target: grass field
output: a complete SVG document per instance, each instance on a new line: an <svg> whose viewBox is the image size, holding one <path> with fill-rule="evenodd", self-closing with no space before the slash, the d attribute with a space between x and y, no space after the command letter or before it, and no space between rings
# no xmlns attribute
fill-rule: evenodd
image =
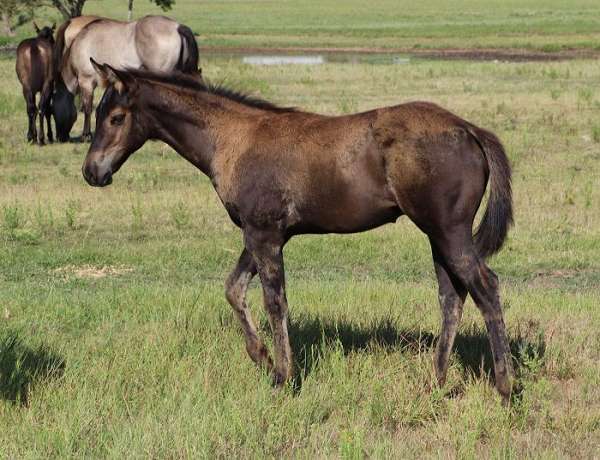
<svg viewBox="0 0 600 460"><path fill-rule="evenodd" d="M286 250L292 340L298 368L295 384L277 393L246 356L240 330L223 293L223 283L241 248L241 239L205 178L163 144L149 144L131 158L106 190L86 186L79 171L88 146L75 144L36 147L25 144L26 117L11 58L2 58L0 66L0 188L0 458L69 457L341 457L480 457L591 458L600 453L600 123L599 61L519 64L415 61L405 65L330 64L298 67L253 67L219 57L205 60L204 75L279 102L327 113L346 113L414 99L432 100L501 135L513 163L516 224L503 251L489 262L499 275L508 328L522 392L505 408L490 383L491 367L483 321L469 299L447 383L442 391L434 386L432 359L440 318L431 259L426 238L407 220L359 235L302 237L291 241ZM264 331L268 330L258 286L255 282L249 299Z"/></svg>
<svg viewBox="0 0 600 460"><path fill-rule="evenodd" d="M546 51L554 51L566 48L585 48L598 49L600 45L600 4L595 0L469 0L439 1L380 0L369 2L361 0L304 0L281 0L276 2L260 0L232 1L177 0L169 15L189 25L199 36L202 47L335 47L368 48L372 47L417 49L424 48L527 48ZM83 12L125 19L127 4L126 0L88 0ZM164 14L147 0L135 0L135 17L148 13ZM41 20L61 20L55 10L41 9L35 13ZM31 35L32 29L28 23L18 29L18 38Z"/></svg>

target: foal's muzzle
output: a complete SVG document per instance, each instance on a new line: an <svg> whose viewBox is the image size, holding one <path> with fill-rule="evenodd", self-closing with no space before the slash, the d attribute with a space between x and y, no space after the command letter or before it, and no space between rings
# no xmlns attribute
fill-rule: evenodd
<svg viewBox="0 0 600 460"><path fill-rule="evenodd" d="M110 169L106 170L102 170L102 168L99 168L97 162L92 162L88 165L89 164L85 163L82 169L83 176L89 185L93 186L102 187L112 184L112 172Z"/></svg>

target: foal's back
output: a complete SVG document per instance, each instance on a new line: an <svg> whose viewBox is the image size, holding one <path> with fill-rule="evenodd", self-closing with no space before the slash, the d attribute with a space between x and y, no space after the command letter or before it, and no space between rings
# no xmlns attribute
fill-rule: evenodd
<svg viewBox="0 0 600 460"><path fill-rule="evenodd" d="M270 214L284 216L287 225L298 227L298 231L347 233L366 230L394 220L403 213L418 223L430 220L427 214L432 213L434 204L447 205L441 197L452 195L453 189L466 190L465 194L474 196L472 214L476 211L485 188L486 176L485 158L468 122L434 104L414 102L347 116L330 117L300 112L267 115L259 122L234 161L227 161L229 153L216 158L214 165L218 171L218 190L224 202L233 202L242 213L252 214L257 202L264 208L267 202L271 204ZM224 145L221 150L231 153L234 149ZM422 209L422 202L428 202L426 209Z"/></svg>

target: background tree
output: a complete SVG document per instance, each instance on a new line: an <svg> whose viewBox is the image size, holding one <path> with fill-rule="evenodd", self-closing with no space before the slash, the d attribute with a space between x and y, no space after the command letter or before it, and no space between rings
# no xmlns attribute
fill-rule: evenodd
<svg viewBox="0 0 600 460"><path fill-rule="evenodd" d="M175 2L175 0L149 0L159 6L163 11L167 11L170 10ZM134 0L128 0L128 21L131 21L133 17L133 4Z"/></svg>
<svg viewBox="0 0 600 460"><path fill-rule="evenodd" d="M86 0L50 0L51 5L58 9L65 19L69 19L74 17L81 16L84 4L85 4Z"/></svg>
<svg viewBox="0 0 600 460"><path fill-rule="evenodd" d="M20 20L22 22L26 21L29 17L33 16L33 7L40 5L40 0L0 0L0 11L2 19L1 22L2 34L8 36L14 36L13 26L12 22L16 15L23 15L26 17L21 17Z"/></svg>

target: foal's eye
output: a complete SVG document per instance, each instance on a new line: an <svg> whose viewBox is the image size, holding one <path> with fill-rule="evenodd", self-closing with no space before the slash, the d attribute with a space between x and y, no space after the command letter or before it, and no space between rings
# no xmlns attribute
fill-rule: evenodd
<svg viewBox="0 0 600 460"><path fill-rule="evenodd" d="M122 125L124 121L125 118L125 114L120 114L113 116L111 119L111 124L114 125Z"/></svg>

